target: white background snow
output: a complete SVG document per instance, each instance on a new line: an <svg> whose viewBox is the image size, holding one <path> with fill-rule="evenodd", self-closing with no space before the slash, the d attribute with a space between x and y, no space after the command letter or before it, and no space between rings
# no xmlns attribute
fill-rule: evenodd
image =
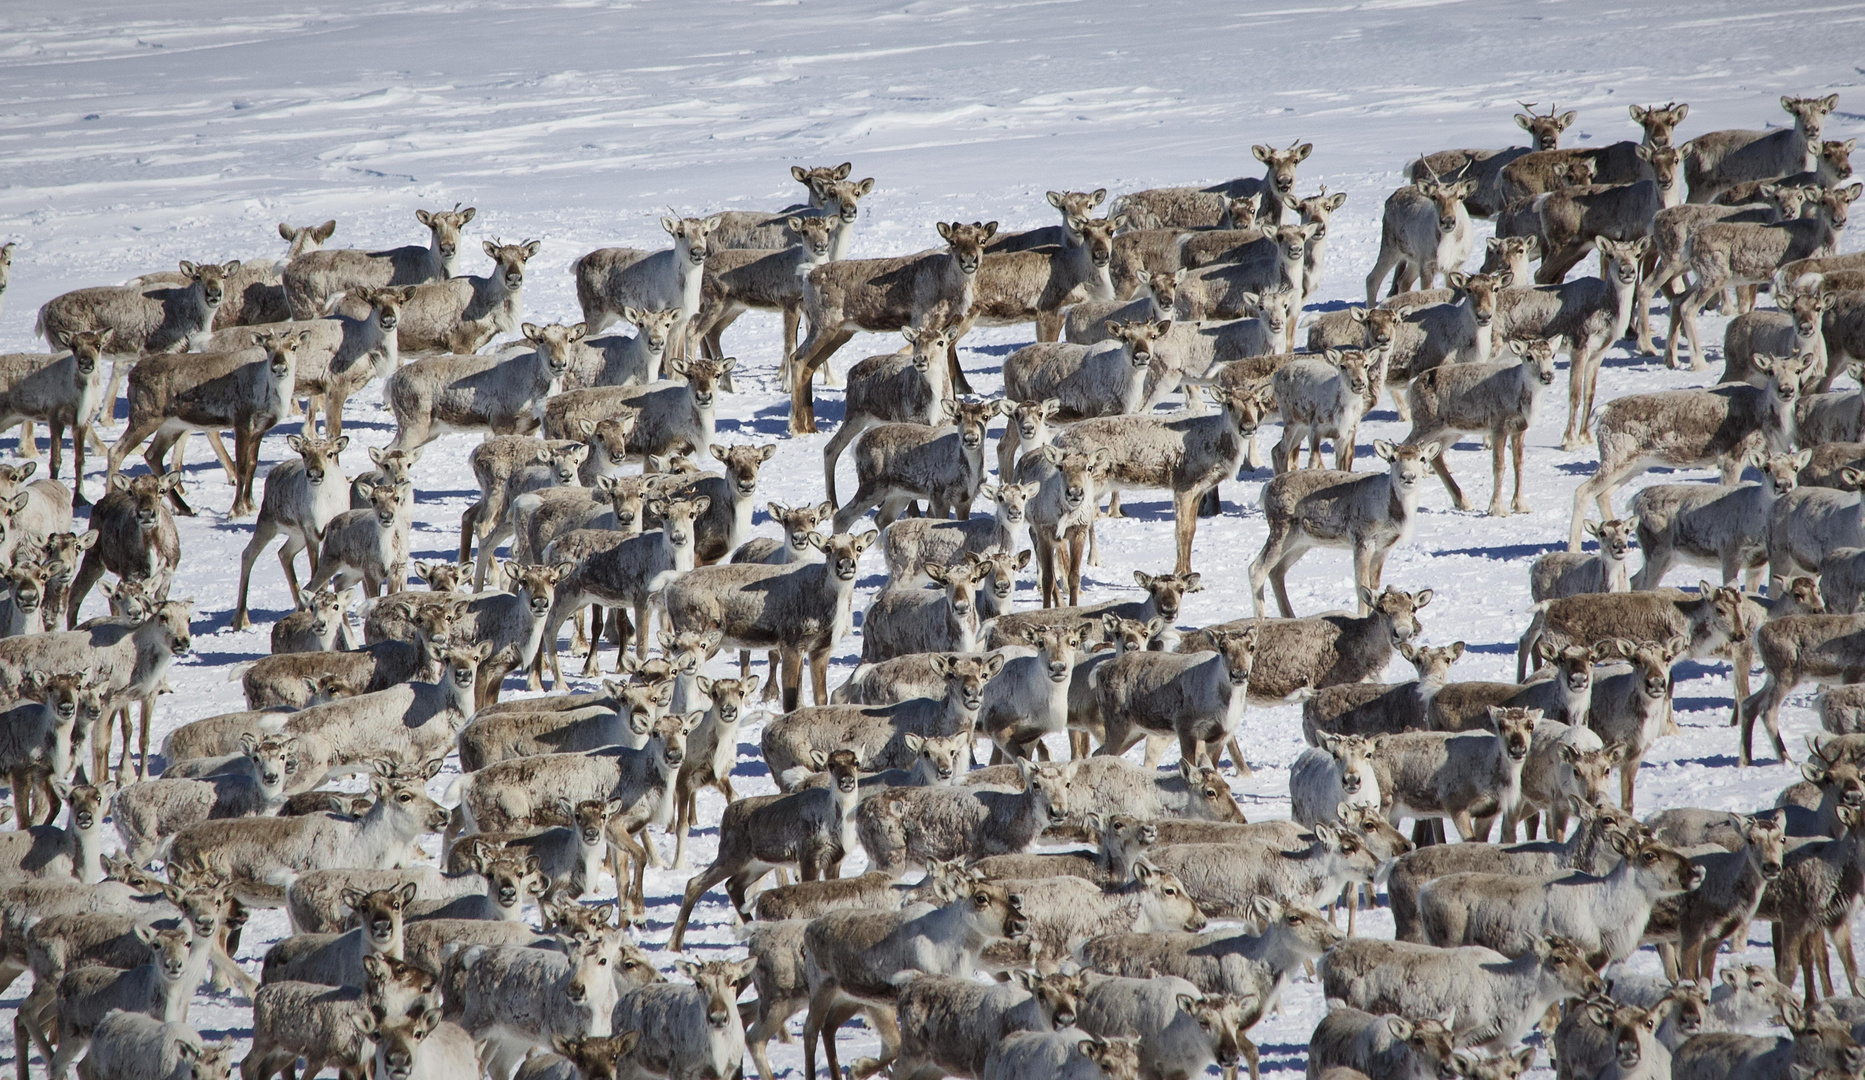
<svg viewBox="0 0 1865 1080"><path fill-rule="evenodd" d="M274 225L338 219L337 246L426 243L412 211L462 202L479 207L462 265L480 271L479 238L542 239L525 291L531 321L577 321L568 262L598 245L661 246L660 214L786 206L799 192L787 169L850 160L875 182L852 253L887 255L932 246L935 219L998 220L1010 228L1050 223L1045 189L1134 188L1258 174L1250 145L1313 141L1298 191L1343 190L1320 296L1332 303L1357 298L1377 245L1379 206L1418 151L1517 143L1517 101L1578 110L1566 146L1637 138L1626 106L1685 100L1693 109L1679 135L1782 123L1779 95L1840 93L1827 138L1865 134L1859 62L1865 55L1865 4L1397 1L1350 4L829 2L451 3L15 2L0 6L0 237L21 241L0 327L0 349L31 350L34 311L56 293L193 261L282 255ZM1438 592L1422 619L1429 642L1468 641L1456 678L1505 678L1528 611L1527 563L1564 538L1573 487L1593 469L1593 455L1560 452L1564 374L1529 439L1533 513L1499 520L1455 511L1433 485L1415 539L1388 562L1388 582ZM238 557L252 522L225 518L231 492L198 444L192 472L201 516L181 523L184 557L174 595L197 599L195 654L173 668L158 728L244 706L231 668L267 652L266 626L291 606L270 556L256 570L254 631L228 631ZM1744 810L1768 804L1791 769L1734 766L1727 668L1686 662L1679 670L1677 717L1685 733L1656 747L1639 778L1640 810L1685 804ZM771 380L779 344L775 318L748 316L726 336L746 375L721 405L721 439L780 443L762 494L785 503L820 498L820 440L783 438L784 405ZM1256 497L1263 477L1224 486L1224 517L1200 523L1195 560L1207 587L1184 607L1188 624L1249 614L1245 570L1263 535ZM475 439L456 436L432 447L417 471L416 557L446 558L475 489L463 459ZM1170 505L1156 498L1128 503L1129 518L1100 525L1105 564L1089 573L1091 599L1127 595L1133 569L1170 570ZM1297 708L1250 711L1241 740L1259 771L1235 786L1252 818L1286 815L1286 767L1301 747ZM1322 1009L1316 986L1300 982L1255 1033L1270 1072L1301 1069L1307 1035ZM1351 602L1347 556L1312 553L1290 578L1297 610L1309 614ZM1618 349L1601 374L1601 396L1711 381ZM1033 335L1022 329L974 333L961 354L979 391L995 391L1001 357ZM350 403L351 472L393 433L372 389ZM245 1006L204 994L193 1014L207 1034L243 1037ZM699 954L736 947L724 904L702 907L689 948ZM649 944L664 942L684 875L653 874ZM1471 440L1451 456L1479 507L1486 492L1487 455ZM241 957L252 966L284 928L282 912L256 917ZM1816 726L1802 694L1785 713L1791 746ZM1405 435L1388 407L1372 414L1360 441ZM899 342L861 336L837 357L838 368ZM265 462L282 460L293 420L266 440ZM740 790L767 791L761 765L746 761ZM821 417L840 420L840 392L828 391ZM798 1068L797 1047L778 1046L779 1069ZM9 1012L26 989L21 979L0 1003ZM860 648L845 642L839 676ZM1389 934L1382 912L1362 927ZM877 559L861 591L880 584Z"/></svg>

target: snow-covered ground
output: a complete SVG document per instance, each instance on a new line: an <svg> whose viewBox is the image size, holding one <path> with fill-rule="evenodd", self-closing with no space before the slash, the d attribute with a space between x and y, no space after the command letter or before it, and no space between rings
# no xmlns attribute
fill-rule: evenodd
<svg viewBox="0 0 1865 1080"><path fill-rule="evenodd" d="M1518 101L1578 110L1567 146L1637 137L1627 105L1690 102L1679 139L1717 128L1781 123L1780 94L1840 93L1827 138L1861 134L1858 56L1865 55L1865 5L1678 2L1459 3L1416 0L1281 5L913 2L367 3L243 6L184 0L159 5L101 2L0 6L0 239L19 239L0 348L30 351L35 309L57 293L193 261L282 255L274 225L338 219L337 246L426 242L412 211L462 202L479 208L462 264L480 270L479 238L541 238L525 292L529 320L576 322L568 262L598 245L661 246L660 215L783 206L798 194L787 169L850 160L876 183L854 241L854 255L894 254L934 245L934 220L1000 220L1007 228L1050 223L1045 189L1126 189L1257 174L1251 144L1315 143L1297 191L1343 191L1320 295L1331 307L1359 297L1378 242L1379 206L1418 151L1515 143ZM1564 376L1529 437L1532 513L1497 520L1455 511L1433 486L1415 537L1387 563L1388 582L1437 592L1423 619L1427 641L1470 643L1457 678L1507 678L1528 612L1527 563L1564 539L1573 487L1593 470L1593 454L1561 452ZM173 669L157 728L242 707L235 666L268 652L267 625L291 606L269 557L256 570L254 631L230 631L237 561L252 522L224 516L232 495L205 459L190 466L201 516L181 522L184 557L174 595L196 598L195 653ZM1792 769L1734 766L1727 668L1688 662L1678 668L1678 735L1653 750L1639 779L1640 808L1767 806ZM747 317L726 338L746 374L720 407L722 439L780 444L761 484L766 498L788 503L820 499L820 436L789 440L773 375L780 341L776 319ZM1225 515L1199 524L1195 563L1206 585L1184 608L1190 624L1248 615L1246 568L1264 535L1255 497L1264 476L1224 487ZM1089 570L1090 599L1127 595L1133 571L1171 568L1170 504L1143 497L1100 528L1105 565ZM475 438L436 443L417 470L416 557L447 558L475 486L463 461ZM1258 772L1235 787L1253 818L1286 815L1287 765L1301 749L1298 709L1251 710L1242 739ZM1316 985L1300 981L1255 1033L1269 1072L1297 1071L1322 1004ZM1304 614L1351 603L1347 556L1321 551L1291 575L1293 601ZM1709 382L1618 349L1606 361L1601 396ZM1033 336L1023 329L975 332L961 352L980 392L996 392L1001 357ZM372 390L350 403L351 471L393 428ZM231 998L203 995L192 1014L207 1033L243 1038L249 1011ZM737 948L726 905L704 905L688 948L702 954ZM648 944L664 943L684 875L654 873ZM285 929L282 912L265 912L247 933L242 957L251 965ZM1481 506L1489 457L1470 440L1451 456ZM740 791L768 791L752 730L744 739ZM1383 408L1362 428L1362 441L1403 438L1407 428ZM1785 713L1791 745L1817 726L1801 694ZM899 341L863 336L836 358L840 369ZM291 422L265 441L265 462L283 460ZM840 417L840 392L824 392L825 430ZM779 1068L798 1068L797 1047L777 1047ZM854 639L841 648L840 674L860 649ZM716 821L720 803L705 795L701 817ZM1361 925L1389 934L1383 911ZM879 586L877 559L860 590ZM15 1008L23 980L0 1003Z"/></svg>

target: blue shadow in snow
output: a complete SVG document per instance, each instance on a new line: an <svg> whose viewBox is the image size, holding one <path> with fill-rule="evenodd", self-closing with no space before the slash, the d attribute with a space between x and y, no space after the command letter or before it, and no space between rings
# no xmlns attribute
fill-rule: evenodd
<svg viewBox="0 0 1865 1080"><path fill-rule="evenodd" d="M749 421L733 421L734 429L740 435L752 434L777 437L782 437L788 435L788 408L777 411L776 415L767 416L762 414Z"/></svg>
<svg viewBox="0 0 1865 1080"><path fill-rule="evenodd" d="M1622 356L1608 356L1602 363L1601 367L1622 369L1635 368L1640 369L1663 370L1662 357L1650 357L1634 354Z"/></svg>
<svg viewBox="0 0 1865 1080"><path fill-rule="evenodd" d="M250 662L264 658L269 653L226 651L206 651L197 648L192 654L197 665L206 668ZM252 610L248 612L253 618L255 623L264 624L268 612ZM272 621L285 616L290 611L284 611L277 614ZM231 611L224 614L223 622L230 622Z"/></svg>
<svg viewBox="0 0 1865 1080"><path fill-rule="evenodd" d="M437 560L452 562L457 558L458 552L457 546L437 549L427 549L411 552L411 561L416 558L427 560Z"/></svg>
<svg viewBox="0 0 1865 1080"><path fill-rule="evenodd" d="M1676 663L1672 670L1674 682L1706 677L1724 677L1728 666L1722 662L1705 662L1700 660L1684 659Z"/></svg>
<svg viewBox="0 0 1865 1080"><path fill-rule="evenodd" d="M1123 496L1121 507L1123 518L1145 521L1162 521L1172 517L1173 511L1170 501L1158 501L1132 502Z"/></svg>
<svg viewBox="0 0 1865 1080"><path fill-rule="evenodd" d="M834 396L825 396L818 388L814 409L815 418L820 430L828 430L830 425L839 425L846 418L846 402L839 391L834 392ZM780 406L760 411L759 416L769 414L784 419L787 425L789 407L786 403Z"/></svg>
<svg viewBox="0 0 1865 1080"><path fill-rule="evenodd" d="M1543 544L1509 544L1478 548L1448 549L1435 550L1431 553L1436 556L1465 556L1507 561L1537 556L1565 549L1565 545L1560 543L1545 543Z"/></svg>

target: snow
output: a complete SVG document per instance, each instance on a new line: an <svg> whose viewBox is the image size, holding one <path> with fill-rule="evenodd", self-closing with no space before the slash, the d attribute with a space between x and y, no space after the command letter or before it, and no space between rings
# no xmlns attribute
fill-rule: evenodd
<svg viewBox="0 0 1865 1080"><path fill-rule="evenodd" d="M1518 101L1579 111L1566 146L1637 137L1627 105L1689 101L1680 139L1718 128L1780 124L1779 94L1841 93L1827 138L1857 136L1863 4L1457 2L1422 0L1265 5L945 2L354 2L255 8L182 0L157 6L98 0L80 5L13 4L0 11L0 234L19 240L0 348L31 351L34 311L55 294L196 260L282 256L274 225L338 219L337 246L426 243L412 211L462 202L479 207L461 264L479 270L479 239L542 238L526 289L531 322L579 319L567 264L597 245L662 246L661 214L783 206L799 195L788 168L853 160L856 177L875 176L852 254L889 255L934 244L934 220L999 220L1008 228L1051 223L1047 188L1127 190L1259 173L1248 146L1314 141L1297 189L1350 192L1333 223L1321 294L1332 306L1359 297L1378 242L1378 210L1404 163L1422 150L1516 143ZM1499 520L1455 511L1433 485L1414 539L1391 555L1386 581L1437 593L1423 617L1427 641L1470 643L1454 678L1511 678L1515 640L1528 621L1527 563L1564 540L1574 486L1593 470L1594 454L1559 451L1566 378L1558 379L1529 438L1531 513ZM291 605L270 557L256 567L253 631L229 631L237 562L252 522L224 517L232 495L197 443L191 473L202 516L181 522L184 557L174 595L197 600L195 653L173 667L156 730L242 706L235 666L268 652L267 626ZM1787 765L1734 766L1727 667L1687 662L1677 669L1677 735L1653 749L1639 779L1639 807L1757 808L1797 774ZM839 390L822 393L824 435L784 438L784 400L774 383L778 320L753 316L726 336L744 372L720 409L723 441L779 442L760 497L791 504L820 498L819 447L841 412ZM1251 613L1245 570L1264 534L1255 499L1262 476L1224 487L1224 516L1199 523L1195 562L1206 588L1186 601L1187 622L1215 622ZM1129 595L1132 570L1169 570L1170 503L1150 496L1100 526L1104 565L1088 571L1089 600ZM449 558L459 514L476 494L464 459L475 437L448 436L417 467L416 558ZM1235 786L1252 818L1286 815L1287 765L1302 748L1297 707L1249 711L1242 735L1258 772ZM1273 1074L1302 1068L1307 1035L1324 1008L1315 984L1300 980L1254 1035ZM1347 555L1317 551L1291 574L1291 596L1302 614L1351 604ZM1601 375L1602 396L1713 381L1614 349ZM961 352L979 392L996 392L1001 358L1032 335L1023 328L972 334ZM394 428L372 389L350 402L351 472ZM230 997L202 994L192 1017L210 1035L244 1039L249 1011ZM727 908L715 899L699 909L689 947L700 955L738 949ZM654 872L647 943L664 944L685 874ZM282 912L262 912L247 931L241 956L251 966L286 929ZM1468 440L1450 456L1481 507L1488 454ZM741 748L739 791L768 791L751 727ZM1361 430L1363 469L1374 438L1402 439L1407 429L1384 407ZM1784 713L1791 746L1816 727L1803 690ZM863 336L836 357L839 370L899 341ZM265 440L266 464L284 459L292 421ZM800 1067L797 1046L773 1048L780 1070ZM871 1048L868 1033L850 1028L845 1055ZM854 638L840 648L838 678L860 650ZM700 817L716 822L720 801L708 791ZM879 585L879 560L870 557L864 595ZM716 842L710 829L697 838L699 861ZM1381 911L1362 932L1391 932ZM1765 932L1746 952L1766 958ZM0 1003L16 1008L23 980Z"/></svg>

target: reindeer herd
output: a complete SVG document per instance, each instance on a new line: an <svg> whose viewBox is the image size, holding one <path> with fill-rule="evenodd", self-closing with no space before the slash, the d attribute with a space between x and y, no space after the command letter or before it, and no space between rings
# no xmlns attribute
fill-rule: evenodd
<svg viewBox="0 0 1865 1080"><path fill-rule="evenodd" d="M337 225L280 226L286 259L205 262L55 297L37 315L51 353L0 356L0 427L19 427L18 460L0 465L0 760L18 829L0 836L0 985L32 974L12 1027L18 1072L108 1080L225 1080L235 1047L202 1041L188 1014L204 982L252 1008L242 1080L336 1071L345 1080L621 1080L774 1075L767 1048L802 1016L804 1075L841 1076L837 1031L860 1015L880 1039L852 1076L1163 1080L1260 1067L1251 1032L1295 979L1318 978L1330 1006L1306 1049L1309 1080L1516 1080L1544 1050L1562 1080L1841 1080L1865 1072L1865 1005L1849 929L1865 880L1865 399L1832 383L1865 375L1865 257L1837 254L1852 202L1850 142L1823 139L1834 97L1781 99L1792 126L1676 137L1689 106L1630 107L1640 140L1561 149L1575 112L1517 113L1534 145L1422 155L1387 200L1364 303L1315 311L1339 192L1298 193L1311 143L1253 147L1263 173L1205 187L1048 193L1059 223L1014 233L993 222L937 222L938 247L888 258L848 257L873 181L840 167L791 170L808 200L782 210L661 219L671 247L596 249L571 264L581 323L524 322L526 272L541 243L484 242L485 274L460 259L474 207L416 212L428 242L378 250L325 248ZM1451 681L1467 643L1425 644L1426 583L1384 580L1437 481L1468 512L1446 453L1464 435L1489 442L1492 517L1528 511L1524 439L1567 357L1566 449L1597 448L1598 470L1575 493L1568 547L1534 561L1516 682ZM180 465L199 432L235 488L229 520L254 516L230 625L247 628L251 579L273 541L296 609L272 626L272 655L237 670L249 709L151 731L169 665L192 650L193 602L169 598L190 505ZM1759 719L1780 759L1779 709L1801 684L1825 686L1802 780L1752 815L1677 806L1634 817L1639 766L1673 724L1672 670L1684 658L1727 663L1743 765ZM759 379L789 395L789 434L816 433L819 387L840 387L844 418L823 445L824 498L792 506L759 500L759 472L780 447L719 440L718 396ZM1254 618L1196 623L1198 520L1223 512L1218 490L1262 468L1263 545L1248 566ZM1171 497L1174 565L1133 575L1142 599L1082 604L1083 566L1101 561L1095 525L1141 491ZM703 897L723 885L748 955L669 958L645 945L649 868L688 869L691 833L717 826L717 853L687 881L665 951L679 953ZM1291 767L1292 820L1246 821L1222 768L1250 771L1238 740L1256 710L1298 701L1307 748ZM479 434L456 558L414 559L423 452L451 433ZM1656 356L1649 311L1658 292L1670 305L1664 360L1707 371L1700 312L1731 315L1713 385L1616 396L1600 361L1622 340ZM1356 609L1297 615L1286 574L1314 548L1350 552ZM1032 326L1037 340L1003 357L1001 399L974 395L958 347L973 327ZM723 338L747 311L782 314L784 353L766 368L726 355ZM1412 431L1356 472L1360 423L1385 395ZM364 449L342 427L352 399L377 382L395 436ZM859 666L832 690L829 664L852 634L863 556L887 573L861 618ZM284 908L292 933L241 963L240 936L252 908ZM1617 513L1613 495L1652 467L1720 471L1719 481L1645 486ZM905 346L837 370L830 362L859 333L900 334ZM1723 962L1760 918L1772 925L1773 966ZM1382 886L1395 940L1355 933ZM272 430L298 416L285 460L259 473ZM1692 592L1663 587L1678 565L1721 568ZM1637 977L1623 963L1649 943L1666 978ZM775 795L735 791L745 773L768 772ZM1395 652L1418 677L1382 683ZM551 694L501 699L513 679ZM1041 606L1014 606L1027 575Z"/></svg>

